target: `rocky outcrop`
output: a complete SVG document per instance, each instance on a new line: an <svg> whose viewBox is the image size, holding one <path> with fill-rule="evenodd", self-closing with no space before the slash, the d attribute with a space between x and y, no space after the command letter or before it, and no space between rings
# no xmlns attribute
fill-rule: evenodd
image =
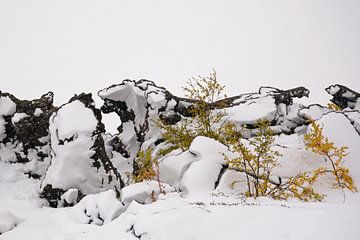
<svg viewBox="0 0 360 240"><path fill-rule="evenodd" d="M179 97L172 94L163 87L157 86L154 82L146 80L135 81L125 80L122 83L114 85L99 91L98 95L105 101L101 109L103 113L116 113L120 118L118 130L120 134L110 137L106 142L110 159L115 163L119 171L123 176L137 171L137 165L135 160L137 152L142 148L154 147L163 142L160 131L154 123L159 119L168 124L175 124L183 118L189 118L192 114L191 110L196 102L196 100L187 98ZM299 109L303 107L301 104L293 103L294 99L309 96L309 90L303 87L286 90L282 90L270 87L261 87L257 93L246 93L207 104L209 109L225 109L229 116L228 120L232 121L247 128L244 133L244 137L250 137L256 133L256 122L260 119L264 118L271 122L273 132L290 134L299 129L306 127L306 118L298 114ZM248 118L249 112L251 116ZM264 102L266 107L263 107Z"/></svg>
<svg viewBox="0 0 360 240"><path fill-rule="evenodd" d="M42 197L47 199L51 206L56 207L61 200L61 196L69 189L74 189L78 190L80 196L96 193L109 189L113 189L117 194L123 186L122 178L106 154L103 136L105 129L101 121L102 117L100 110L96 108L93 100L91 94L81 94L73 96L68 103L61 106L50 118L51 152L52 157L50 165L47 170L46 175L42 183Z"/></svg>
<svg viewBox="0 0 360 240"><path fill-rule="evenodd" d="M1 103L1 108L11 108L14 110L3 111L8 113L2 114L6 119L5 133L6 137L1 141L4 143L18 140L23 144L25 149L34 148L34 147L43 145L41 138L48 136L48 120L50 116L56 109L53 105L53 92L42 95L40 99L35 99L30 101L26 100L20 100L11 94L7 93L0 93Z"/></svg>
<svg viewBox="0 0 360 240"><path fill-rule="evenodd" d="M325 89L329 94L333 96L333 97L330 101L334 103L343 109L347 108L359 110L360 112L360 94L357 92L348 88L348 87L338 84L334 84L336 85L332 85Z"/></svg>
<svg viewBox="0 0 360 240"><path fill-rule="evenodd" d="M163 141L160 131L154 122L159 119L170 125L176 124L182 119L191 117L196 100L173 95L163 87L157 86L154 82L146 80L135 81L125 80L119 84L113 85L98 92L98 96L105 102L100 110L96 108L91 94L76 95L67 103L59 107L53 106L53 94L50 92L34 100L21 100L8 93L0 93L0 162L24 165L24 173L41 181L41 196L49 201L50 206L69 206L78 202L86 195L112 189L119 195L127 176L135 171L137 166L134 160L139 150L159 146ZM308 124L307 119L318 119L335 111L317 104L306 106L296 102L296 98L309 97L309 90L303 87L285 90L269 87L261 87L258 92L240 94L211 103L206 103L209 110L221 109L226 111L228 120L244 127L244 138L251 138L257 130L256 122L260 119L269 120L273 131L278 134L289 134L305 132ZM360 94L344 86L336 84L325 89L334 98L330 100L343 109L336 114L343 114L348 120L360 135ZM113 135L105 134L105 128L102 122L102 113L113 113L119 115L118 134Z"/></svg>
<svg viewBox="0 0 360 240"><path fill-rule="evenodd" d="M15 163L29 163L25 173L34 178L40 178L44 173L50 159L49 156L50 146L49 129L49 116L57 109L53 105L53 92L42 95L39 99L30 100L20 100L13 95L8 93L0 93L0 152L8 154L1 154L1 161Z"/></svg>

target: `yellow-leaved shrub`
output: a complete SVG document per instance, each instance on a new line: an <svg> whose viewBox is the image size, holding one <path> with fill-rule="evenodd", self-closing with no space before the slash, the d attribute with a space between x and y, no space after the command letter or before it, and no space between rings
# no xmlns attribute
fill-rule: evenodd
<svg viewBox="0 0 360 240"><path fill-rule="evenodd" d="M245 141L243 137L244 129L232 123L225 121L226 112L222 109L220 97L226 97L223 93L224 87L218 82L215 69L208 77L191 78L183 89L187 98L193 99L193 106L189 109L191 117L183 119L173 126L160 120L155 121L155 125L162 130L162 136L167 144L165 148L158 151L158 156L163 156L176 149L187 150L196 136L205 136L216 140L227 146L231 152L235 153L239 157L231 158L223 154L229 169L245 173L247 188L244 195L251 197L267 196L276 199L286 200L290 198L295 198L305 201L322 201L325 196L315 191L313 187L319 176L329 173L333 174L336 180L334 186L342 189L346 188L353 192L357 190L352 178L349 174L349 169L342 166L347 148L343 147L338 148L322 135L322 128L314 122L310 122L313 128L305 137L306 148L325 157L329 167L321 167L309 172L299 172L296 176L284 178L274 176L273 170L280 166L278 158L282 155L273 148L275 139L274 134L271 130L269 121L259 120L256 125L255 136ZM159 174L154 171L154 166L158 166L158 157L153 158L150 150L138 154L137 162L140 162L139 168L145 168L137 173L136 181L153 178ZM330 104L329 108L337 111L341 110L336 104Z"/></svg>
<svg viewBox="0 0 360 240"><path fill-rule="evenodd" d="M158 174L159 162L157 158L152 156L153 152L153 149L149 148L146 150L140 150L137 154L137 156L135 160L137 167L136 171L134 171L133 179L135 183L141 182L145 180L153 180Z"/></svg>
<svg viewBox="0 0 360 240"><path fill-rule="evenodd" d="M321 201L324 197L312 188L313 183L308 173L304 172L300 173L296 176L285 179L273 176L273 169L280 166L278 159L281 155L278 151L273 150L273 146L275 138L273 133L270 128L270 122L261 119L257 124L258 131L252 139L250 139L248 144L245 144L242 140L241 128L240 130L233 124L226 124L225 127L229 150L237 154L238 158L230 158L224 155L229 165L229 169L242 172L246 175L247 187L246 196L251 197L268 196L277 199L285 200L289 198L297 198L304 201Z"/></svg>
<svg viewBox="0 0 360 240"><path fill-rule="evenodd" d="M330 110L336 111L340 111L343 109L341 107L336 104L331 102L332 103L328 103L327 106Z"/></svg>
<svg viewBox="0 0 360 240"><path fill-rule="evenodd" d="M311 129L304 137L306 148L317 154L323 156L325 160L328 164L313 171L312 180L315 182L319 176L327 174L331 174L335 177L334 188L347 189L353 192L358 191L353 180L349 173L349 169L343 166L344 159L347 155L347 151L348 147L344 146L338 147L326 137L324 137L323 132L323 127L314 121L310 121Z"/></svg>
<svg viewBox="0 0 360 240"><path fill-rule="evenodd" d="M215 69L213 70L208 77L199 76L195 78L190 79L187 84L183 89L186 97L191 99L194 101L193 105L188 109L192 117L190 118L183 118L181 121L174 125L167 124L160 119L155 121L155 125L161 129L163 138L170 146L160 151L163 155L165 155L175 149L188 150L194 138L198 136L205 136L223 142L222 131L223 127L222 122L225 115L225 111L216 109L214 108L221 108L220 104L215 107L213 104L220 98L225 96L223 93L224 87L218 82Z"/></svg>

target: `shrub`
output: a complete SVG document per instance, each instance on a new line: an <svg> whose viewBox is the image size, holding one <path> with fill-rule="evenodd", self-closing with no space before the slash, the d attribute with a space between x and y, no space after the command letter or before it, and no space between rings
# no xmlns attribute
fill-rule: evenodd
<svg viewBox="0 0 360 240"><path fill-rule="evenodd" d="M249 197L269 196L275 199L281 199L285 200L291 197L294 197L304 201L314 200L319 201L323 199L323 196L315 192L312 186L312 180L306 172L300 173L296 176L287 179L275 178L272 173L274 168L280 166L278 159L281 155L278 151L272 149L275 138L273 132L271 131L269 121L261 120L257 123L258 131L254 138L250 139L248 145L244 144L241 138L242 138L241 130L238 130L234 124L227 124L225 128L227 137L227 141L230 151L236 153L240 157L230 159L225 155L225 159L229 165L229 169L245 173L247 182L247 190L244 194Z"/></svg>
<svg viewBox="0 0 360 240"><path fill-rule="evenodd" d="M314 122L310 123L314 126L310 133L305 135L306 148L324 156L332 168L322 167L309 172L299 172L296 176L282 179L273 175L273 169L280 166L278 159L281 154L273 148L275 138L268 121L262 120L258 121L256 128L257 134L246 143L242 137L244 130L231 123L225 121L226 112L221 110L224 106L220 103L226 101L218 101L220 97L226 97L223 93L224 87L218 82L215 69L208 77L199 77L190 79L184 88L185 96L193 100L193 104L190 108L191 117L183 119L175 125L169 125L160 120L154 122L163 132L162 136L169 146L159 151L159 155L165 155L175 149L187 150L196 136L204 136L214 139L228 146L229 150L237 154L237 158L231 159L224 154L225 159L230 169L245 173L247 185L245 195L249 197L269 196L275 199L297 198L304 201L321 201L325 197L313 190L313 185L321 174L332 173L336 180L336 187L348 189L353 192L357 190L347 168L342 166L343 159L346 155L346 147L336 148L333 143L322 136L322 128ZM136 176L136 181L153 178L159 174L154 171L154 166L158 169L157 157L153 158L151 149L138 154L139 171ZM338 106L329 104L329 108L338 111Z"/></svg>
<svg viewBox="0 0 360 240"><path fill-rule="evenodd" d="M343 109L341 107L334 103L328 103L327 106L330 110L336 111L340 111Z"/></svg>
<svg viewBox="0 0 360 240"><path fill-rule="evenodd" d="M137 169L138 170L134 171L133 179L137 184L137 182L141 182L145 180L150 180L154 179L157 175L158 163L159 165L158 159L153 157L152 154L153 150L149 147L146 151L142 150L137 153L137 156L135 160L137 165Z"/></svg>
<svg viewBox="0 0 360 240"><path fill-rule="evenodd" d="M331 173L335 178L334 188L347 189L353 192L358 191L352 178L349 174L349 169L343 166L344 159L347 155L347 146L338 147L326 137L323 136L323 127L314 121L311 121L311 125L312 127L309 133L307 133L304 137L306 148L311 150L311 151L324 157L325 161L329 164L325 167L321 167L313 171L312 181L316 181L319 176Z"/></svg>
<svg viewBox="0 0 360 240"><path fill-rule="evenodd" d="M137 156L135 160L137 165L137 169L134 173L132 177L134 182L136 183L151 180L155 180L158 182L159 190L160 193L165 193L161 184L160 177L159 164L158 155L153 156L153 149L151 148L146 149L148 150L140 150L137 154ZM155 199L153 195L155 193L152 193L152 198L155 202Z"/></svg>
<svg viewBox="0 0 360 240"><path fill-rule="evenodd" d="M223 93L224 87L218 82L215 69L214 68L209 77L198 76L197 78L191 78L183 88L186 97L192 99L195 103L189 108L192 118L183 118L180 122L175 125L169 125L160 120L155 121L155 125L160 128L163 132L162 136L166 142L171 146L163 150L160 152L164 155L175 149L187 150L196 136L203 136L215 139L221 142L225 142L222 136L223 122L223 118L226 112L215 108L222 108L220 103L215 106L215 103L222 97L226 97Z"/></svg>

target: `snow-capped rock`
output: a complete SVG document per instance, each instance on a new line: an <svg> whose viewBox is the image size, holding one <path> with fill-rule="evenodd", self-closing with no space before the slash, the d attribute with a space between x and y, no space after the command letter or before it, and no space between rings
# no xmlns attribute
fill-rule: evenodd
<svg viewBox="0 0 360 240"><path fill-rule="evenodd" d="M81 194L86 195L100 192L108 189L112 189L119 193L123 185L120 175L107 156L106 153L102 136L104 132L104 126L101 122L101 111L95 108L94 103L90 94L80 94L73 97L68 103L61 106L50 118L51 152L52 158L50 166L47 170L46 175L42 183L42 196L48 200L51 206L56 206L65 192L70 189L78 189Z"/></svg>
<svg viewBox="0 0 360 240"><path fill-rule="evenodd" d="M357 92L345 86L339 84L335 84L328 87L326 90L329 94L333 96L334 97L330 100L335 104L343 109L347 107L351 109L360 110L360 104L359 106L360 98L360 94Z"/></svg>
<svg viewBox="0 0 360 240"><path fill-rule="evenodd" d="M163 141L159 130L154 125L154 121L160 119L168 124L175 124L183 118L187 118L191 116L191 109L197 100L185 98L175 96L164 88L157 86L154 82L146 80L135 81L125 80L122 83L111 86L98 92L98 95L105 101L101 109L105 113L109 113L114 112L119 115L119 134L110 139L107 143L108 146L121 154L112 153L109 158L115 158L114 161L124 163L119 165L127 167L118 170L122 173L128 171L132 172L136 167L135 157L140 148L144 148L153 147ZM303 87L286 90L268 87L261 87L257 93L247 93L224 99L208 104L209 108L214 109L225 109L228 113L227 120L249 127L249 137L252 133L252 129L256 128L255 123L261 119L268 119L272 124L273 130L278 133L291 133L298 127L304 125L306 120L297 114L302 105L293 103L294 98L308 97L310 91Z"/></svg>
<svg viewBox="0 0 360 240"><path fill-rule="evenodd" d="M216 141L212 139L204 137L196 137L190 147L189 151L193 153L196 156L197 160L192 163L184 173L180 184L180 188L183 193L188 196L202 196L207 195L212 192L216 188L221 176L221 170L226 163L226 162L222 154L227 152L227 147Z"/></svg>
<svg viewBox="0 0 360 240"><path fill-rule="evenodd" d="M16 163L24 163L24 169L25 173L34 178L39 178L43 176L50 160L49 155L50 150L49 125L49 117L56 109L53 105L53 94L50 92L38 99L30 100L21 100L8 93L0 93L0 161Z"/></svg>
<svg viewBox="0 0 360 240"><path fill-rule="evenodd" d="M138 183L132 184L123 188L121 191L121 200L127 208L127 206L129 206L132 201L135 201L141 204L148 204L153 202L157 200L158 199L160 194L166 194L171 192L175 192L175 188L165 183L152 180L153 181L145 181Z"/></svg>
<svg viewBox="0 0 360 240"><path fill-rule="evenodd" d="M18 217L14 215L11 211L7 210L9 211L4 212L0 212L0 235L6 232L11 230L17 226L22 220Z"/></svg>

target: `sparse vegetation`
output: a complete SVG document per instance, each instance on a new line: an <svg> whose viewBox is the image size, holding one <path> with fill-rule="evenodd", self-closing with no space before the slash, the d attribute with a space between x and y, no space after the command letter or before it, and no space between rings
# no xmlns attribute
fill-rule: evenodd
<svg viewBox="0 0 360 240"><path fill-rule="evenodd" d="M344 161L347 154L347 146L338 147L326 137L324 137L323 132L323 127L314 121L311 121L311 129L309 133L304 136L304 139L306 144L306 148L317 154L321 155L328 164L328 166L323 166L313 171L312 181L316 181L319 176L327 174L332 174L335 178L334 187L342 189L347 189L353 192L358 191L353 180L349 173L350 171L349 169L343 166Z"/></svg>
<svg viewBox="0 0 360 240"><path fill-rule="evenodd" d="M153 149L151 148L146 149L148 150L142 150L138 152L136 160L135 160L137 164L138 168L138 170L134 172L133 177L134 182L138 183L139 182L150 180L156 180L158 183L160 192L162 193L163 192L160 180L159 162L158 157L159 156L153 156Z"/></svg>
<svg viewBox="0 0 360 240"><path fill-rule="evenodd" d="M336 111L340 111L343 109L341 107L334 103L331 102L327 104L327 107L331 110Z"/></svg>
<svg viewBox="0 0 360 240"><path fill-rule="evenodd" d="M225 159L230 169L245 173L247 189L244 194L249 197L269 196L275 199L282 199L297 198L303 201L322 201L325 196L315 191L313 187L319 176L329 173L333 174L335 178L335 188L348 189L353 192L357 191L348 169L342 166L347 148L343 147L338 148L322 135L322 127L311 121L312 130L305 137L306 148L325 157L326 161L330 163L328 167L323 167L307 172L300 172L294 177L281 178L273 174L273 170L280 166L278 158L282 155L273 148L275 138L268 121L264 120L258 121L253 131L256 135L246 141L243 137L243 128L225 120L226 112L222 110L218 110L214 103L218 104L221 97L226 97L223 93L224 87L218 82L215 69L208 77L199 77L190 79L184 89L186 97L193 99L194 103L190 109L192 117L183 119L175 125L168 125L160 120L155 123L163 132L163 137L168 145L165 149L159 151L160 155L165 155L175 149L187 150L196 136L205 136L216 140L227 146L231 152L235 153L238 157L230 158L224 154ZM149 168L151 160L151 153L147 152L138 154L138 158L145 163L145 169L136 177L140 179L152 178L157 174ZM329 108L337 111L341 110L336 104L329 104Z"/></svg>
<svg viewBox="0 0 360 240"><path fill-rule="evenodd" d="M138 169L134 175L133 177L135 182L141 182L145 180L153 180L156 175L156 171L154 170L158 165L158 160L152 156L152 150L153 149L149 148L146 151L142 150L137 153L136 164L137 162Z"/></svg>
<svg viewBox="0 0 360 240"><path fill-rule="evenodd" d="M154 123L163 131L163 137L170 146L160 152L164 155L175 149L187 150L196 136L203 136L215 139L221 142L225 142L222 136L223 128L223 118L225 115L225 111L214 109L214 103L221 98L226 97L223 93L224 87L218 82L215 69L214 68L209 77L204 77L200 76L190 79L187 84L183 89L186 97L194 100L194 104L189 109L192 116L191 118L183 118L180 122L175 125L169 125L159 120Z"/></svg>
<svg viewBox="0 0 360 240"><path fill-rule="evenodd" d="M273 176L273 169L280 166L278 159L281 155L280 153L272 148L275 139L274 135L269 126L269 122L262 120L257 123L258 131L255 136L255 137L246 142L242 138L241 130L238 130L234 124L227 124L226 127L227 140L229 145L229 149L238 155L238 157L231 159L225 155L224 155L229 165L229 168L237 171L242 172L246 175L247 187L246 196L250 197L269 196L275 199L281 199L285 200L289 198L294 197L304 201L314 200L319 201L323 199L322 195L315 192L312 186L313 183L307 173L300 173L296 176L288 179L283 179Z"/></svg>

